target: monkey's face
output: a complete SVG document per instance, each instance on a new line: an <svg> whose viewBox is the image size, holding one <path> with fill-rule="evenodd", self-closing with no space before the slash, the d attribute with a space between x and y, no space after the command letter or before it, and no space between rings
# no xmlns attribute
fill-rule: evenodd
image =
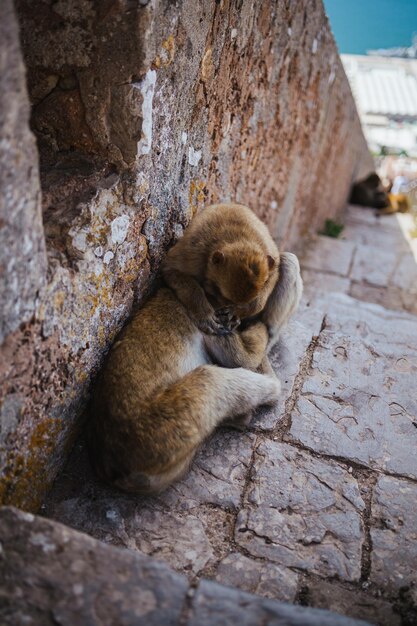
<svg viewBox="0 0 417 626"><path fill-rule="evenodd" d="M209 260L206 276L205 290L215 299L217 306L235 305L242 307L251 303L265 291L272 274L275 270L277 263L274 258L257 249L247 249L236 246L230 245L215 251Z"/></svg>

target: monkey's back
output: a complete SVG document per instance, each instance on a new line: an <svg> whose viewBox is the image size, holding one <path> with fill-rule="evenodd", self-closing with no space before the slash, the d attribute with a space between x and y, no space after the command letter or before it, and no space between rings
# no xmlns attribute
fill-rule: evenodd
<svg viewBox="0 0 417 626"><path fill-rule="evenodd" d="M153 399L162 391L199 366L209 362L205 349L202 335L189 318L184 308L169 289L161 288L127 324L111 348L93 391L89 443L92 460L98 475L107 480L112 480L115 475L115 466L123 473L124 464L130 456L138 454L138 442L144 442L144 450L140 451L146 457L146 447L152 455L151 446L146 444L151 428Z"/></svg>
<svg viewBox="0 0 417 626"><path fill-rule="evenodd" d="M203 337L188 316L184 308L169 289L161 288L134 316L127 324L112 347L107 358L99 379L100 396L112 407L123 405L127 412L136 411L149 402L159 390L167 386L196 367L208 361L204 349Z"/></svg>

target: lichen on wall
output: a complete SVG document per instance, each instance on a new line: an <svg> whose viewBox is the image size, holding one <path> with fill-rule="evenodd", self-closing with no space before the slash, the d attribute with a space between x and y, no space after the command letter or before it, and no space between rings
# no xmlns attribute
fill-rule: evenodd
<svg viewBox="0 0 417 626"><path fill-rule="evenodd" d="M322 6L321 1L201 0L131 2L127 0L15 0L20 38L11 0L3 0L0 6L2 65L0 169L1 198L0 249L4 300L0 370L0 500L34 510L62 464L81 423L90 383L110 344L132 309L146 296L166 249L181 235L192 217L210 201L234 200L248 204L265 220L281 245L298 249L305 236L343 208L352 179L372 168L352 98Z"/></svg>

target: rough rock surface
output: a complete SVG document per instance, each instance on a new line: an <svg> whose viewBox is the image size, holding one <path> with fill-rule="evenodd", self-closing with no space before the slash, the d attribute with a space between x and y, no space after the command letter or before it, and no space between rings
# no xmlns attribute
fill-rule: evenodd
<svg viewBox="0 0 417 626"><path fill-rule="evenodd" d="M345 217L352 238L342 242L320 238L316 245L341 263L328 266L331 272L314 267L314 249L305 257L310 267L304 272L306 292L300 307L270 359L283 385L282 398L274 409L256 414L247 433L220 430L202 447L188 475L156 498L141 498L117 492L97 482L90 469L82 440L78 443L63 474L57 480L42 513L111 544L148 554L164 561L193 581L204 577L267 597L326 608L379 624L413 626L417 618L415 566L417 538L415 525L417 424L415 385L417 318L406 311L390 310L349 297L353 256L361 245L361 225L371 223L377 239L389 236L393 249L404 255L409 244L395 216L379 221L369 211L350 208ZM341 243L349 245L350 263L337 253ZM369 266L380 263L377 255L368 259Z"/></svg>
<svg viewBox="0 0 417 626"><path fill-rule="evenodd" d="M43 217L40 213L38 159L27 121L29 113L12 0L2 1L2 56L1 123L8 143L1 145L0 172L11 176L1 183L0 264L7 299L0 370L1 434L0 501L35 510L61 465L75 437L89 384L105 352L131 310L144 297L166 248L181 235L195 212L211 201L232 199L248 203L269 224L272 233L288 246L300 245L300 238L343 208L351 181L372 169L350 90L320 0L289 2L183 0L178 3L83 0L15 0L32 111L31 126L38 140Z"/></svg>
<svg viewBox="0 0 417 626"><path fill-rule="evenodd" d="M310 582L308 589L308 600L311 605L317 607L321 607L340 612L351 617L359 617L379 626L401 626L402 621L400 616L393 609L389 602L373 596L368 593L354 589L345 587L333 581L331 583L321 580Z"/></svg>
<svg viewBox="0 0 417 626"><path fill-rule="evenodd" d="M0 535L2 539L0 558L0 620L3 625L32 624L36 626L87 624L105 626L115 624L122 626L204 625L241 623L250 626L260 623L279 626L289 624L296 626L366 626L365 622L349 619L329 612L292 606L256 597L204 580L197 589L191 587L186 579L158 561L138 554L113 548L63 526L8 507L0 508Z"/></svg>
<svg viewBox="0 0 417 626"><path fill-rule="evenodd" d="M256 448L254 462L244 505L238 514L235 530L235 542L252 555L267 558L282 565L347 580L358 580L361 573L360 569L361 550L364 538L360 513L364 508L356 480L340 466L312 458L302 451L276 442L265 441Z"/></svg>
<svg viewBox="0 0 417 626"><path fill-rule="evenodd" d="M412 484L393 477L382 476L377 482L373 497L372 512L375 519L375 526L371 531L371 536L373 548L370 579L375 583L396 588L406 587L410 590L415 603L417 604L417 572L416 568L417 556L417 517L416 513L417 493L417 484Z"/></svg>
<svg viewBox="0 0 417 626"><path fill-rule="evenodd" d="M315 451L346 459L353 462L417 479L417 396L412 392L417 375L417 365L415 343L417 335L417 317L380 309L372 305L357 305L347 296L340 296L327 310L325 324L314 353L311 370L303 385L294 411L288 437Z"/></svg>
<svg viewBox="0 0 417 626"><path fill-rule="evenodd" d="M18 29L11 2L5 0L0 7L0 74L1 78L0 101L0 312L0 346L8 334L32 316L35 310L37 296L46 279L46 257L40 206L40 189L38 171L38 156L35 139L29 129L30 108L25 81L25 70L21 55L18 34ZM8 421L3 427L6 432L15 426ZM19 398L15 397L9 401L19 404Z"/></svg>

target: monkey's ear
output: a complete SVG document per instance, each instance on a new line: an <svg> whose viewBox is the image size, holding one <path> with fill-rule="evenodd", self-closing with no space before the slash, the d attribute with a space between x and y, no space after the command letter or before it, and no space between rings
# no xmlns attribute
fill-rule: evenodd
<svg viewBox="0 0 417 626"><path fill-rule="evenodd" d="M225 258L224 255L224 253L219 250L218 250L214 252L212 256L212 262L215 264L219 264L223 262Z"/></svg>
<svg viewBox="0 0 417 626"><path fill-rule="evenodd" d="M267 255L267 259L268 265L269 270L272 270L276 265L276 259L274 259L271 255Z"/></svg>

